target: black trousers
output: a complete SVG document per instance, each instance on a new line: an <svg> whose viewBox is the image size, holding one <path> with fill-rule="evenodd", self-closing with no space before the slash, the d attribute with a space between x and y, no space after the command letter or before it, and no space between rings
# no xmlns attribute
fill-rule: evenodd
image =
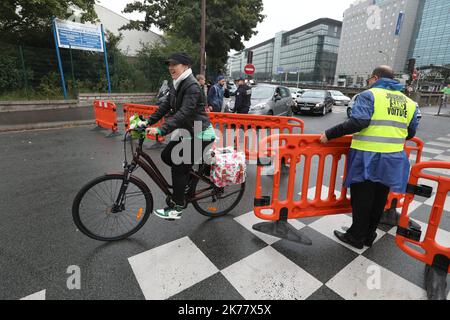
<svg viewBox="0 0 450 320"><path fill-rule="evenodd" d="M363 181L365 182L353 184L350 186L353 224L347 232L357 241L363 242L371 235L375 232L377 228L386 204L390 188L380 183L376 183L371 181Z"/></svg>
<svg viewBox="0 0 450 320"><path fill-rule="evenodd" d="M237 114L248 114L249 112L250 107L239 107L241 108L237 108L236 111Z"/></svg>
<svg viewBox="0 0 450 320"><path fill-rule="evenodd" d="M181 206L184 205L185 199L185 189L188 183L190 170L194 164L204 163L203 155L206 149L212 146L212 141L203 141L196 139L186 140L170 141L162 152L161 157L164 163L171 167L173 194L173 200L176 204ZM184 158L185 152L189 153Z"/></svg>

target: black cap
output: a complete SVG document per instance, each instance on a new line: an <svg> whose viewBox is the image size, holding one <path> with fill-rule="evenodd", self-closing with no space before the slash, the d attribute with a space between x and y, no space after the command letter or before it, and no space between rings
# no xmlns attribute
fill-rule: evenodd
<svg viewBox="0 0 450 320"><path fill-rule="evenodd" d="M241 76L236 79L234 80L237 81L245 81L245 78L242 76Z"/></svg>
<svg viewBox="0 0 450 320"><path fill-rule="evenodd" d="M175 53L170 56L165 62L167 64L171 63L187 65L191 66L192 64L192 60L190 56L187 53L181 52L177 53Z"/></svg>

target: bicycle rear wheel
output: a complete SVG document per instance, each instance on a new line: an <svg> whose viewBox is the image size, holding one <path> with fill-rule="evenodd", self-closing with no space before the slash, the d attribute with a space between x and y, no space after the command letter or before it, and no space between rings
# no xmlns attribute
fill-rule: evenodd
<svg viewBox="0 0 450 320"><path fill-rule="evenodd" d="M196 179L192 182L192 187L195 197L206 197L196 201L192 201L194 208L202 215L213 218L223 216L232 211L239 203L242 198L245 191L245 183L242 184L229 186L221 188L202 180Z"/></svg>
<svg viewBox="0 0 450 320"><path fill-rule="evenodd" d="M101 241L115 241L125 239L138 231L145 223L153 210L153 200L151 192L144 183L132 176L130 177L128 187L125 192L123 204L120 208L114 209L114 204L119 194L124 178L124 174L109 174L97 178L88 183L79 191L74 200L72 210L73 219L79 230L90 238Z"/></svg>

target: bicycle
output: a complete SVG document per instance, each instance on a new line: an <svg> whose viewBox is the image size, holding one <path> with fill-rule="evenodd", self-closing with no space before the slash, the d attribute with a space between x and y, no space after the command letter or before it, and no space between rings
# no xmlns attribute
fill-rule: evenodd
<svg viewBox="0 0 450 320"><path fill-rule="evenodd" d="M141 167L147 175L153 180L166 196L166 201L168 205L172 198L171 186L148 154L143 151L143 144L145 140L145 128L134 130L140 134L138 146L135 148L133 139L130 139L130 146L133 158L130 164L127 160L127 139L132 130L125 132L124 143L124 173L106 174L90 181L78 192L73 202L72 211L73 220L80 231L90 238L101 241L118 241L129 237L141 229L153 212L153 198L152 193L146 183L132 173ZM186 192L185 209L190 203L201 214L210 218L216 218L226 215L235 208L240 201L245 191L245 184L227 186L222 188L218 187L210 180L209 175L210 166L206 164L199 164L197 170L192 168L190 172L190 180Z"/></svg>

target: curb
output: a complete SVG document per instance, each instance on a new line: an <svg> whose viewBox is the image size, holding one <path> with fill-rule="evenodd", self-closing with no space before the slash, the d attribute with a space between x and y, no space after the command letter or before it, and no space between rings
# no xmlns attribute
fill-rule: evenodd
<svg viewBox="0 0 450 320"><path fill-rule="evenodd" d="M95 120L80 120L76 121L70 121L54 122L38 123L32 124L14 125L12 126L0 125L0 133L3 132L27 131L31 130L52 129L57 129L74 127L83 126L95 125ZM118 119L118 121L122 121L122 119Z"/></svg>

